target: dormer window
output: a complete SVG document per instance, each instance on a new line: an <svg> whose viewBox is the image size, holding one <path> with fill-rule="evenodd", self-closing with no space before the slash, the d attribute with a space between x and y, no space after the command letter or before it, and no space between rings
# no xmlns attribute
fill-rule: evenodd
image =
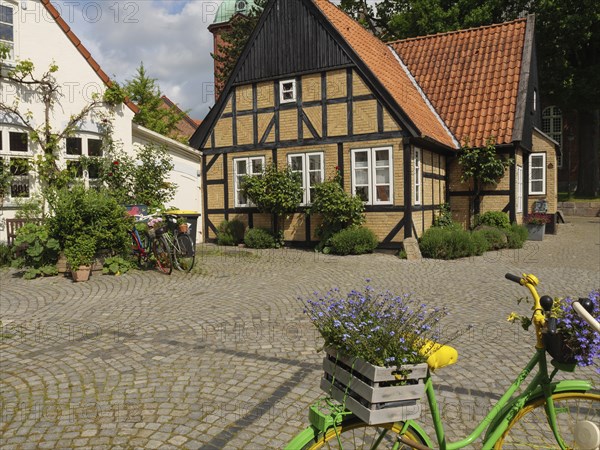
<svg viewBox="0 0 600 450"><path fill-rule="evenodd" d="M13 7L0 4L0 45L8 48L9 52L7 58L9 60L14 60L14 12Z"/></svg>
<svg viewBox="0 0 600 450"><path fill-rule="evenodd" d="M291 103L296 101L296 80L294 79L288 80L280 81L280 103Z"/></svg>

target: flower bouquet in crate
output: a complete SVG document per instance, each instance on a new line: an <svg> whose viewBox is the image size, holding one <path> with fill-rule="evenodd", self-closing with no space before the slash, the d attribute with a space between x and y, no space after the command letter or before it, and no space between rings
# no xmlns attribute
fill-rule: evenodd
<svg viewBox="0 0 600 450"><path fill-rule="evenodd" d="M327 394L343 404L347 409L368 424L387 423L419 417L421 410L420 401L424 395L424 384L429 374L426 362L429 356L440 348L439 322L447 313L444 308L430 308L413 300L409 294L396 295L388 291L378 292L368 285L363 291L353 290L346 294L335 288L323 295L316 292L309 298L301 300L305 306L305 311L324 339L326 356L323 361L324 374L320 386Z"/></svg>
<svg viewBox="0 0 600 450"><path fill-rule="evenodd" d="M147 226L148 224L148 234L149 234L151 238L154 238L158 235L156 234L160 235L160 232L164 226L163 218L159 217L155 217L148 221Z"/></svg>

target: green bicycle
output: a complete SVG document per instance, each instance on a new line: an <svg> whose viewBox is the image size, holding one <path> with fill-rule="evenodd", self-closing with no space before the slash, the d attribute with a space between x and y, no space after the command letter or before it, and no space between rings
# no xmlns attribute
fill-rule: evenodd
<svg viewBox="0 0 600 450"><path fill-rule="evenodd" d="M310 407L309 414L310 426L298 434L287 446L286 450L296 450L329 448L344 449L409 449L430 450L434 448L449 450L465 448L482 438L482 449L515 449L524 448L600 450L600 395L587 380L553 380L559 371L574 371L574 365L551 361L553 368L548 367L543 336L549 325L546 316L552 305L552 298L539 296L536 290L538 279L533 275L516 276L507 273L506 278L528 288L534 300L534 311L532 322L535 327L537 341L534 355L498 402L469 436L457 442L448 442L446 436L434 390L432 379L428 374L424 384L436 436L437 446L420 425L412 419L402 422L368 425L343 406L328 398L319 400ZM600 323L580 303L574 302L573 310L600 334ZM532 379L520 395L514 395L528 377ZM437 365L437 369L455 362L449 359L444 363Z"/></svg>

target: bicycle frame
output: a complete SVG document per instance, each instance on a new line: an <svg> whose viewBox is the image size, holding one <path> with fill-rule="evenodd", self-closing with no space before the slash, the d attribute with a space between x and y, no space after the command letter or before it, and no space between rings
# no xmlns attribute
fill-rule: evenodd
<svg viewBox="0 0 600 450"><path fill-rule="evenodd" d="M137 247L132 249L134 253L138 253L143 259L148 259L148 249L144 248L142 244L141 238L139 234L139 232L134 226L133 229L129 231L131 235L135 241L135 243Z"/></svg>

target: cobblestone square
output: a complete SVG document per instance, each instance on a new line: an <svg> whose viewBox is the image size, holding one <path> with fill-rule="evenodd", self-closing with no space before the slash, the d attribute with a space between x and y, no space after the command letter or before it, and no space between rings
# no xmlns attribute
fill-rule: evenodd
<svg viewBox="0 0 600 450"><path fill-rule="evenodd" d="M505 320L511 311L527 312L527 305L517 306L516 300L527 295L524 289L504 279L504 273L535 273L541 280L540 293L555 296L585 296L600 285L600 218L570 218L570 223L559 225L558 235L546 235L542 242L526 242L524 249L487 253L483 256L453 261L406 261L389 254L338 257L291 249L255 251L204 246L197 263L202 267L198 274L166 276L156 271L133 271L121 277L94 275L87 284L60 277L24 281L11 270L0 271L0 373L0 446L3 450L39 448L146 449L279 449L307 424L307 406L320 396L320 341L296 297L338 286L342 290L364 287L367 277L373 287L411 294L430 305L447 306L452 314L445 320L448 334L474 326L453 343L460 355L458 363L433 375L450 439L464 436L476 425L530 356L534 341L532 335ZM577 370L577 377L591 379L598 390L599 378L591 369Z"/></svg>

